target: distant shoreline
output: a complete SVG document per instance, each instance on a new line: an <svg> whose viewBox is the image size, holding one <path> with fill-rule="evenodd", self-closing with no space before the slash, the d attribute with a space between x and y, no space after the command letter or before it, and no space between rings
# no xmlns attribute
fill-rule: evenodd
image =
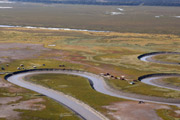
<svg viewBox="0 0 180 120"><path fill-rule="evenodd" d="M0 25L0 28L21 28L34 29L38 29L51 30L59 30L72 31L79 31L92 32L111 32L109 31L102 31L94 30L80 29L64 28L59 28L45 27L41 27L27 26L22 26L8 25Z"/></svg>
<svg viewBox="0 0 180 120"><path fill-rule="evenodd" d="M78 0L74 1L70 0L43 0L44 1L40 0L10 0L8 1L17 2L26 2L37 3L54 4L73 4L90 5L101 5L118 6L169 6L178 7L180 6L180 2L174 1L176 0L166 1L158 0L154 2L155 1L143 0L137 0L132 2L131 0L126 0L120 1L122 0L117 1L113 0L108 0L104 2L100 2L95 0L87 1Z"/></svg>

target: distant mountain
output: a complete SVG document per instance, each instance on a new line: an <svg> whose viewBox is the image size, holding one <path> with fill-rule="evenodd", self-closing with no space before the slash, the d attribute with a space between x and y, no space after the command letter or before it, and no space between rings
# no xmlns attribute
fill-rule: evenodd
<svg viewBox="0 0 180 120"><path fill-rule="evenodd" d="M180 6L180 0L8 0L11 1L28 2L46 3L50 4L54 3L69 4L79 4L96 5L129 5L136 6L140 5L153 6Z"/></svg>

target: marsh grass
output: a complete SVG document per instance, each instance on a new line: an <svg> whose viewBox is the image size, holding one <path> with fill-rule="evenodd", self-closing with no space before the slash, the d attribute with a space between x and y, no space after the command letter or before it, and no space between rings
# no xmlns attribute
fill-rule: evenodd
<svg viewBox="0 0 180 120"><path fill-rule="evenodd" d="M11 92L10 93L9 88L0 88L0 97L13 97L20 96L24 97L20 100L15 102L16 103L26 100L37 98L41 98L45 99L45 102L39 103L44 105L47 107L44 109L39 111L25 110L16 110L22 112L21 114L21 118L18 119L23 120L57 120L61 119L66 120L79 120L80 118L78 117L68 109L55 101L44 96L35 92L26 89L22 89L22 91L20 92ZM6 67L7 62L0 65L4 67L5 67L5 71L1 71L4 72L11 72L18 71L17 68L18 66L19 68L20 64L24 64L24 68L29 69L33 69L33 66L36 65L38 69L39 68L59 68L59 64L64 64L68 69L68 67L73 68L75 69L80 68L81 65L78 65L65 62L61 62L56 60L36 59L30 59L26 60L16 60L7 64L9 64L9 67ZM2 78L6 75L1 75L1 79ZM15 86L14 87L20 88L22 87ZM44 63L47 66L43 66Z"/></svg>
<svg viewBox="0 0 180 120"><path fill-rule="evenodd" d="M82 68L82 65L74 64L67 62L61 61L50 59L29 59L25 60L15 60L7 64L9 64L9 67L6 67L6 64L8 63L4 63L0 65L5 68L5 71L1 70L0 71L3 72L11 72L18 71L17 68L18 67L20 67L21 69L22 70L23 70L22 67L19 66L21 65L19 64L23 64L25 69L34 69L33 66L36 66L38 68L58 68L60 69L59 65L65 65L68 70L68 68L75 69ZM45 64L45 66L42 65Z"/></svg>
<svg viewBox="0 0 180 120"><path fill-rule="evenodd" d="M45 101L38 104L42 104L46 106L46 108L42 110L38 111L22 110L18 110L16 111L23 112L21 115L21 119L24 120L62 120L60 119L67 120L80 120L80 118L75 115L76 114L70 111L70 110L65 107L61 105L57 102L51 99L46 97L42 97Z"/></svg>
<svg viewBox="0 0 180 120"><path fill-rule="evenodd" d="M179 119L176 115L174 111L166 109L159 109L155 111L157 112L156 113L164 120L179 120Z"/></svg>
<svg viewBox="0 0 180 120"><path fill-rule="evenodd" d="M88 79L73 75L57 74L38 74L40 75L35 75L30 77L27 81L30 81L34 83L42 85L49 88L63 92L80 100L91 106L97 110L103 112L106 110L101 106L109 105L109 104L114 102L123 101L123 99L121 99L106 95L98 92L91 88Z"/></svg>
<svg viewBox="0 0 180 120"><path fill-rule="evenodd" d="M21 64L24 64L26 69L32 69L32 66L37 66L37 68L58 68L58 64L64 64L68 68L73 69L84 70L95 73L99 73L93 67L103 68L105 73L108 68L112 73L116 71L116 75L126 75L128 79L132 80L137 78L142 75L162 72L163 73L180 73L179 66L171 65L165 65L152 63L148 63L140 61L137 58L138 55L150 52L161 51L180 51L179 44L180 46L180 38L178 35L168 34L154 34L124 33L118 33L114 32L106 33L81 32L69 31L55 31L35 29L15 28L0 28L0 43L23 43L40 44L45 47L62 51L67 53L62 56L63 60L61 61L51 59L51 57L56 57L56 55L52 53L53 55L43 54L36 59L16 60L11 61L9 67L6 67L6 63L0 64L1 67L5 67L5 71L0 70L2 72L12 72L17 71L17 67ZM62 76L69 82L62 84L58 87L53 84L55 83L47 83L56 87L70 95L74 96L95 108L96 109L102 111L106 111L100 107L106 105L112 102L119 101L115 98L112 98L108 96L101 95L92 90L88 84L87 80L82 80L83 82L78 82L84 86L84 88L74 83L69 81L69 77ZM126 91L136 93L149 95L156 96L170 97L175 98L179 97L179 93L172 91L168 91L165 89L161 89L139 83L133 86L124 81L108 80L108 83L117 89L122 89ZM28 91L27 93L20 93L18 94L24 96L24 99L29 99L37 95ZM13 96L14 94L10 93L4 89L0 89L2 92L1 96ZM79 89L74 89L73 86L78 86L75 88L80 88L84 90L84 91L79 92ZM27 111L27 114L24 114L24 117L32 112ZM72 62L79 62L79 64L75 64L69 63ZM53 47L48 46L53 44L57 45ZM85 66L82 63L89 65L90 67ZM7 55L3 57L10 59ZM79 80L81 81L81 77L76 79ZM96 102L92 99L97 99L97 102ZM173 59L176 61L177 56ZM42 66L42 64L46 64L46 66ZM71 83L75 84L71 87ZM152 91L147 91L148 88ZM90 93L86 94L87 90ZM65 61L70 61L70 62L63 62ZM163 93L164 90L167 93ZM35 116L34 119L38 119ZM96 96L97 98L92 97ZM57 78L60 76L56 76Z"/></svg>
<svg viewBox="0 0 180 120"><path fill-rule="evenodd" d="M167 78L163 79L163 83L164 82L168 84L171 84L176 86L180 86L180 78L178 77L170 77L172 78Z"/></svg>
<svg viewBox="0 0 180 120"><path fill-rule="evenodd" d="M160 88L152 86L139 82L134 85L130 85L129 82L126 81L113 79L114 80L108 80L108 83L115 88L121 90L125 92L129 92L132 93L145 95L152 96L160 97L171 98L180 98L180 92L167 89Z"/></svg>
<svg viewBox="0 0 180 120"><path fill-rule="evenodd" d="M125 74L132 79L136 79L141 75L160 72L171 73L175 72L179 72L179 67L172 65L165 65L150 63L146 63L141 61L137 59L137 56L144 53L144 51L151 52L157 50L172 49L178 49L174 43L175 42L179 44L178 40L180 39L177 35L151 34L124 33L114 33L116 32L104 33L81 32L65 31L62 30L58 31L42 30L36 29L32 30L23 28L9 28L3 29L0 33L3 37L0 37L0 42L14 42L18 40L19 43L33 43L42 44L46 47L49 47L48 44L57 44L53 49L58 49L63 50L68 53L65 59L80 61L86 61L87 64L95 66L102 67L106 64L113 68L115 70ZM11 63L10 62L10 67L6 67L6 71L12 72L17 70L16 68L21 64L25 64L25 69L32 69L32 66L37 66L37 68L58 68L58 64L64 64L68 67L72 69L80 69L87 70L91 68L89 68L79 64L72 64L68 62L58 62L57 60L49 59L45 59L47 55L42 54L40 57L41 59L32 60L34 59L21 60L17 60ZM138 84L133 87L131 87L132 91L136 88L138 92L139 86L143 86L142 84ZM109 81L112 85L117 87L120 83L113 81ZM5 66L5 64L1 64L1 66ZM42 66L42 64L46 64L46 66ZM147 86L145 87L151 88L151 86ZM157 49L157 45L161 45L158 47ZM130 90L129 88L125 90Z"/></svg>
<svg viewBox="0 0 180 120"><path fill-rule="evenodd" d="M166 55L160 55L152 57L155 59L155 60L167 62L178 63L180 63L180 55L173 55L170 54Z"/></svg>

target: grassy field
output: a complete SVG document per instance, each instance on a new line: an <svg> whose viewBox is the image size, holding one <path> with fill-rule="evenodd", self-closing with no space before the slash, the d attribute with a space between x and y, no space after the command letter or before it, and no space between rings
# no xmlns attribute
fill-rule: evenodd
<svg viewBox="0 0 180 120"><path fill-rule="evenodd" d="M24 65L24 69L34 69L33 66L36 66L38 68L58 68L60 69L59 65L64 65L67 67L61 67L61 69L65 68L69 69L67 68L74 69L79 69L77 68L81 69L81 68L83 69L82 65L74 64L66 62L50 59L49 60L45 59L29 59L25 60L16 60L10 63L7 64L9 64L9 67L6 67L6 65L7 63L4 63L0 65L5 68L5 71L1 70L0 71L3 72L11 72L18 71L17 68L18 67L23 68L19 66L21 65L19 64L23 64ZM42 65L45 64L45 66ZM23 70L22 68L21 70Z"/></svg>
<svg viewBox="0 0 180 120"><path fill-rule="evenodd" d="M16 70L17 66L22 63L27 64L26 68L29 69L34 65L42 67L43 62L48 65L43 68L49 67L53 68L53 67L57 68L59 63L50 61L47 59L61 59L63 62L59 62L66 65L72 69L80 69L84 70L98 74L101 72L109 72L116 76L125 75L130 81L136 79L140 76L146 74L163 72L161 73L180 73L179 66L173 65L165 65L153 63L148 63L140 61L137 58L139 55L147 52L162 51L180 51L179 47L177 47L180 43L180 39L178 35L147 34L125 33L117 33L113 32L107 33L81 32L65 31L62 30L60 31L40 30L20 28L1 28L0 36L0 43L11 42L26 43L43 44L45 47L57 50L55 53L53 52L46 54L46 53L39 56L39 61L37 60L18 61L12 63L12 67L6 68L7 72L8 70L14 68L14 69L10 71ZM123 89L118 85L122 83L115 80L111 81L112 86L119 86L120 89ZM138 85L143 86L138 83L134 88L138 88ZM100 68L104 70L98 70L94 68ZM71 64L68 62L77 63L75 64ZM48 45L56 45L53 47ZM4 64L0 66L5 66Z"/></svg>
<svg viewBox="0 0 180 120"><path fill-rule="evenodd" d="M90 86L88 80L87 80L83 78L71 75L48 74L46 75L40 75L32 76L30 79L31 81L45 86L57 90L61 91L76 98L81 100L87 104L91 106L97 110L102 112L102 113L106 114L106 109L101 106L103 106L108 105L114 102L121 101L123 100L116 98L105 95L104 95L93 90ZM74 114L70 112L65 108L59 105L57 106L58 103L54 102L50 99L43 97L46 101L47 102L40 103L46 105L47 109L45 109L41 111L37 111L35 112L27 110L17 110L23 112L22 116L21 114L23 120L25 119L30 120L27 118L34 119L40 119L44 120L47 118L50 120L59 119L59 115L62 115L63 119L68 120L74 120L78 119L78 118L74 116ZM177 98L179 94L178 93L163 89L161 89L154 87L142 84L143 83L138 83L135 86L129 85L127 81L112 80L108 80L108 81L112 86L117 85L113 87L126 91L133 92L141 94L156 96L172 97ZM9 64L9 67L6 67L6 71L13 72L11 71L16 71L17 66L21 65L19 64L24 64L26 69L32 69L32 66L35 65L39 68L59 68L58 65L60 64L64 64L67 68L82 69L86 69L81 65L73 64L65 62L55 60L51 60L38 59L34 60L17 60ZM38 94L33 92L27 91L28 92L18 93L19 96L23 96L22 100L26 100L39 97ZM12 96L16 96L15 93L10 93L9 94L8 89L0 89L2 91L0 92L2 97ZM46 66L42 66L42 64L46 64ZM149 91L150 88L153 91ZM5 62L4 65L1 66L5 66ZM142 92L142 90L144 91L146 92ZM95 103L94 99L96 99ZM165 93L163 92L166 91ZM48 112L49 114L46 113Z"/></svg>
<svg viewBox="0 0 180 120"><path fill-rule="evenodd" d="M66 120L79 120L79 118L73 113L71 111L53 100L39 94L35 92L33 92L29 90L24 89L22 92L13 92L9 91L9 88L0 88L0 97L13 97L20 96L24 97L19 101L16 102L19 102L35 98L42 98L46 101L38 103L46 106L46 109L44 109L40 111L22 110L17 109L17 111L22 112L21 116L21 120L40 120L38 119L45 120L57 120L61 119ZM16 60L10 63L8 63L10 67L6 67L6 63L0 65L5 68L5 71L0 70L2 71L0 72L12 72L17 71L17 67L21 65L19 64L24 64L24 68L27 69L33 69L34 64L38 68L59 68L59 64L64 64L66 67L67 69L70 65L70 68L75 68L73 69L81 68L81 65L71 64L72 63L63 62L55 60L37 59L31 59L33 60L27 59L29 60ZM0 75L1 78L5 77L3 76L5 75ZM41 65L43 64L47 65L45 66Z"/></svg>
<svg viewBox="0 0 180 120"><path fill-rule="evenodd" d="M72 113L68 108L66 108L53 100L46 97L41 97L46 100L40 104L44 104L46 107L47 108L40 111L23 110L16 110L22 112L21 117L22 120L62 120L60 119L67 120L79 120L81 119L74 114L76 113Z"/></svg>
<svg viewBox="0 0 180 120"><path fill-rule="evenodd" d="M41 75L37 75L30 77L26 80L38 84L39 84L49 88L63 92L80 100L91 106L99 111L103 112L106 110L102 106L110 105L109 104L114 102L123 101L122 99L117 98L102 94L102 93L97 92L91 88L91 87L88 80L84 78L77 76L72 75L56 74L39 74Z"/></svg>
<svg viewBox="0 0 180 120"><path fill-rule="evenodd" d="M88 61L100 64L100 63L105 64L111 64L115 66L119 66L121 67L134 69L142 71L163 72L179 72L179 66L168 65L171 69L167 68L167 65L156 64L150 63L145 63L137 59L137 56L144 53L158 51L179 51L179 47L176 47L180 44L179 40L180 40L179 36L168 34L170 35L155 34L157 35L151 34L147 34L125 33L95 33L89 32L55 31L42 30L12 29L5 29L1 28L0 36L1 34L0 42L5 43L3 42L8 42L29 43L42 44L46 47L54 49L58 49L67 52L68 55L63 59L74 59L77 61ZM57 45L53 47L47 45Z"/></svg>
<svg viewBox="0 0 180 120"><path fill-rule="evenodd" d="M169 78L163 79L163 82L177 86L180 86L180 78L178 77L179 78L175 77L171 77L173 78Z"/></svg>
<svg viewBox="0 0 180 120"><path fill-rule="evenodd" d="M150 96L162 97L169 98L180 98L180 92L176 91L168 90L169 89L164 89L157 87L151 86L140 82L135 84L136 85L131 85L126 81L113 80L109 80L107 81L111 84L110 85L117 89L127 92L129 92L139 94ZM173 82L176 82L175 79ZM172 83L172 81L170 82ZM178 83L174 83L176 84Z"/></svg>
<svg viewBox="0 0 180 120"><path fill-rule="evenodd" d="M160 61L161 60L165 62L179 63L180 63L180 55L157 55L159 56L154 56L154 60L155 59Z"/></svg>
<svg viewBox="0 0 180 120"><path fill-rule="evenodd" d="M69 5L53 5L47 6L30 4L24 5L28 8L26 8L20 4L15 4L13 9L2 9L0 12L0 18L1 24L22 25L26 25L52 27L62 27L88 29L106 30L117 31L117 32L100 33L90 32L77 32L73 31L32 29L18 28L0 28L0 43L27 43L40 44L47 48L54 50L47 53L43 53L35 59L15 60L10 58L8 55L2 57L10 60L9 67L5 67L7 63L1 63L0 66L5 68L5 70L0 70L0 72L12 72L17 70L17 68L20 64L24 64L26 69L32 69L34 65L38 68L59 68L58 64L64 64L66 68L83 70L97 74L108 72L115 76L125 75L128 81L110 80L112 79L107 80L108 84L117 89L140 94L155 96L159 96L167 98L179 98L179 92L177 92L150 86L139 82L134 85L127 84L128 82L138 78L140 76L145 74L160 73L180 73L179 66L173 65L166 65L139 61L136 57L142 54L150 52L165 51L171 51L176 52L180 51L179 20L180 19L172 17L179 14L179 8L161 7L128 7L122 6L125 10L124 15L113 16L108 13L112 11L117 11L118 6L83 6L77 5L73 6ZM59 75L54 76L50 75L45 76L39 75L41 76L34 76L34 80L42 78L39 84L45 84L51 86L52 85L54 89L60 90L81 100L106 114L106 110L102 108L103 105L107 105L113 102L119 101L120 99L110 97L96 92L91 89L87 81L82 78L73 76ZM36 112L26 111L23 110L22 119L26 119L29 117L33 119L44 118L46 111L53 115L47 119L57 119L58 115L61 114L67 113L74 116L71 112L61 106L57 107L57 103L44 97L43 97L46 101L44 104L50 109ZM173 62L178 62L179 56L159 56L155 59L161 59ZM0 88L0 97L15 96L15 93L9 92L7 88ZM28 91L27 93L18 93L25 99L30 99L37 96L37 93ZM174 80L166 80L169 82L179 85L179 78ZM159 110L159 116L165 116L170 113ZM93 96L96 95L97 102L93 103ZM50 82L49 76L53 78L55 82ZM55 79L64 77L59 82ZM155 18L156 15L163 15L159 18ZM55 86L56 82L60 85L60 87ZM71 119L71 116L63 119ZM71 82L73 86L69 83L69 77ZM75 80L79 81L78 85L75 81ZM19 48L11 48L15 50ZM46 63L46 67L42 65ZM1 75L2 79L5 75ZM62 86L66 84L66 88ZM78 89L73 89L78 86ZM55 106L48 106L52 104ZM79 86L80 83L83 87ZM81 91L82 88L85 91ZM79 118L73 117L75 119Z"/></svg>
<svg viewBox="0 0 180 120"><path fill-rule="evenodd" d="M177 115L174 111L165 109L159 109L155 111L157 112L156 113L164 120L179 120L179 115ZM172 107L172 109L176 110L179 108L176 107Z"/></svg>
<svg viewBox="0 0 180 120"><path fill-rule="evenodd" d="M35 110L28 110L16 109L15 111L21 112L20 114L20 118L17 119L22 120L57 120L61 119L66 120L77 120L81 119L79 118L73 113L68 109L65 107L60 105L60 104L53 100L39 94L31 91L29 90L23 89L23 91L19 92L13 92L8 90L11 88L0 88L0 96L1 98L12 97L16 97L20 96L23 98L19 100L12 103L9 103L9 105L12 104L20 103L26 100L34 99L38 98L42 98L45 100L42 102L40 102L36 104L41 104L46 106L45 109L39 110L33 111ZM4 118L0 118L0 120L5 120ZM14 86L13 88L19 88L15 86ZM14 119L16 119L15 117Z"/></svg>
<svg viewBox="0 0 180 120"><path fill-rule="evenodd" d="M123 100L112 97L105 95L102 94L95 91L91 88L87 79L80 77L72 75L56 74L40 74L38 75L26 77L29 78L25 80L32 82L34 82L33 83L42 85L49 88L63 92L80 100L91 106L97 110L107 115L106 113L106 109L105 109L101 106L105 106L111 103L118 101L123 101ZM171 107L173 108L173 110L162 109L158 109L157 112L158 115L164 119L162 120L177 120L179 119L177 115L173 112L174 109L177 110L179 110L175 107ZM164 93L165 92L160 93L157 89L157 92L155 89L151 91L149 86L145 85L144 87L140 86L137 88L139 88L139 92L142 91L144 91L140 93L145 94L159 96L159 95ZM117 84L123 86L121 87L125 87L123 89L130 89L127 91L137 91L136 87L135 89L131 88L133 86L128 86L128 84L123 84L123 82L117 82ZM169 95L168 91L166 91ZM95 101L93 100L96 99Z"/></svg>

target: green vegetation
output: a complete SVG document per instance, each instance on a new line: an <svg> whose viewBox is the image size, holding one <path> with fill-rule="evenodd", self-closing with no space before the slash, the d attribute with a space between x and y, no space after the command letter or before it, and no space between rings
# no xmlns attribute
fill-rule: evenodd
<svg viewBox="0 0 180 120"><path fill-rule="evenodd" d="M166 54L162 55L154 56L154 59L157 60L166 62L179 63L180 63L180 54L178 55L173 55L169 54L167 55Z"/></svg>
<svg viewBox="0 0 180 120"><path fill-rule="evenodd" d="M57 120L61 119L66 120L79 120L79 118L73 113L70 110L53 100L43 96L37 93L26 89L22 89L22 91L16 92L10 91L9 89L11 88L2 88L4 87L0 88L0 97L13 97L20 96L24 97L20 100L16 102L19 102L35 98L42 98L46 101L45 102L41 102L38 104L42 104L46 106L46 108L42 110L38 111L26 110L16 110L22 112L20 120L48 120ZM21 65L19 64L23 64L25 69L33 69L34 64L38 68L59 68L59 64L64 65L65 65L67 69L70 66L75 69L80 68L81 68L81 65L71 64L72 63L63 62L55 60L39 59L31 59L26 60L16 60L7 64L9 64L9 67L6 67L7 62L0 65L5 68L5 71L0 70L0 72L12 72L17 71L17 67ZM1 75L1 78L5 77L3 76L5 75ZM42 65L45 64L45 66ZM4 120L3 118L2 120Z"/></svg>
<svg viewBox="0 0 180 120"><path fill-rule="evenodd" d="M163 109L158 109L160 110L156 110L156 113L164 120L179 120L179 118L175 116L177 115L171 110Z"/></svg>
<svg viewBox="0 0 180 120"><path fill-rule="evenodd" d="M101 107L107 105L114 102L122 101L122 99L117 98L102 94L102 93L97 92L91 88L91 87L88 80L84 78L77 76L72 75L56 74L41 74L37 75L34 75L28 78L27 80L37 84L39 84L49 88L63 92L80 100L91 106L97 110L103 112L105 112L105 108Z"/></svg>
<svg viewBox="0 0 180 120"><path fill-rule="evenodd" d="M13 42L26 43L31 43L42 44L46 47L61 50L60 54L54 53L41 54L36 60L31 59L23 60L17 60L11 63L10 62L10 67L6 67L5 64L1 64L2 67L5 67L6 71L12 72L17 70L17 66L21 64L25 64L25 69L32 69L34 65L38 68L59 68L58 65L63 63L67 68L74 69L79 69L91 72L98 74L101 72L112 72L116 76L125 75L130 81L136 79L140 76L145 74L156 73L160 72L164 73L168 72L169 73L180 72L179 66L169 65L165 65L153 63L146 63L138 60L137 56L144 53L144 51L148 52L157 51L169 51L170 48L173 51L180 50L177 46L180 42L177 40L180 40L179 36L175 35L149 34L123 33L117 33L113 32L107 33L82 32L64 31L62 30L58 31L34 29L16 28L17 29L10 28L6 29L4 28L0 33L0 42ZM175 98L179 97L177 92L159 88L157 88L139 83L131 87L126 81L109 80L110 84L114 87L118 89L123 89L126 91L136 92L142 94L149 94L155 96L173 97ZM138 88L140 87L145 90L147 87L153 91L148 91L144 93ZM98 71L97 68L103 69L103 71ZM53 47L47 45L51 45L53 44L57 45ZM57 59L62 59L62 61L54 60ZM162 94L163 91L167 91L167 92ZM46 64L46 66L42 66L42 64Z"/></svg>
<svg viewBox="0 0 180 120"><path fill-rule="evenodd" d="M29 110L23 110L17 109L15 110L21 112L20 116L22 117L17 119L22 120L57 120L61 119L66 120L79 120L79 118L73 113L68 109L65 107L61 105L55 101L44 96L35 92L29 90L23 89L23 91L19 92L15 92L9 91L9 88L0 88L0 97L13 97L22 96L23 98L18 101L14 102L15 103L23 102L24 100L28 100L38 98L42 98L46 101L37 103L45 105L45 108L41 110L35 110L37 111ZM5 120L4 118L0 118L0 120Z"/></svg>
<svg viewBox="0 0 180 120"><path fill-rule="evenodd" d="M7 59L11 62L1 63L0 66L5 68L5 70L0 70L0 72L12 72L17 71L17 67L21 64L25 64L25 69L32 69L34 65L38 68L59 68L58 64L64 64L66 68L82 70L94 73L96 74L108 72L115 76L125 75L128 81L136 80L140 75L155 73L179 73L180 71L179 66L173 65L167 65L138 61L137 56L144 53L159 51L180 51L179 23L177 19L172 17L164 17L159 19L154 18L154 16L163 12L168 16L175 11L174 14L178 14L179 8L168 8L146 7L123 7L128 12L121 16L114 16L104 13L107 11L113 11L118 8L115 6L84 6L58 5L55 7L43 7L40 5L30 5L27 10L20 7L12 11L6 10L8 11L3 10L0 12L0 16L7 16L5 17L0 17L1 24L7 24L12 23L16 25L30 25L50 27L65 27L87 29L110 30L119 32L98 33L92 32L81 32L58 30L27 29L25 28L0 28L0 43L27 43L40 44L47 48L53 49L54 50L44 53L42 52L38 57L30 59L20 60L13 60L9 55L0 57L0 59ZM75 76L47 74L49 75L40 75L32 77L34 82L56 89L83 101L97 110L102 111L105 115L107 111L102 106L111 104L113 102L121 101L121 99L115 98L98 93L92 89L91 89L87 80L83 78ZM117 89L140 94L154 96L162 96L168 98L179 98L179 92L150 86L139 82L134 85L130 85L127 81L113 80L110 79L106 82ZM64 114L67 110L62 108L58 108L56 105L51 107L52 101L43 97L47 101L41 104L44 104L52 111L49 113L53 115L47 119L57 119L58 114ZM33 119L44 119L45 113L50 110L45 110L34 112L30 115L31 111L23 111L22 119L26 119L29 117ZM36 93L28 91L18 92L17 95L24 96L22 100L40 97ZM9 91L8 88L0 88L0 96L16 96L16 94ZM178 62L179 57L173 56L172 61ZM179 85L179 78L172 81L177 85ZM166 116L169 112L160 112L161 116ZM156 59L166 59L170 61L169 57L162 57ZM168 23L171 23L171 25L176 27L170 27ZM148 12L144 17L144 11ZM9 64L9 67L5 67L7 63ZM117 33L122 31L127 33ZM15 48L11 47L15 50L20 48ZM48 22L52 19L52 23ZM46 63L46 67L42 65ZM2 79L5 75L1 75ZM171 82L171 80L167 80L167 82ZM97 102L93 102L95 98ZM72 119L68 117L64 119ZM69 114L73 115L70 111ZM53 104L58 104L54 102Z"/></svg>
<svg viewBox="0 0 180 120"><path fill-rule="evenodd" d="M74 64L66 62L56 60L50 59L29 59L25 60L15 60L12 62L8 63L9 65L9 67L6 67L6 65L7 63L0 64L2 65L0 66L5 68L5 71L4 70L0 70L0 72L10 72L18 71L17 68L18 67L20 67L23 71L22 67L23 68L22 66L21 68L20 65L21 64L25 65L24 66L24 68L25 69L34 69L33 66L35 66L38 68L36 69L41 68L54 68L61 69L65 68L68 69L68 68L73 69L83 69L82 65ZM59 65L65 65L65 67L59 67ZM42 65L45 64L45 66Z"/></svg>
<svg viewBox="0 0 180 120"><path fill-rule="evenodd" d="M24 120L62 120L60 119L67 120L80 120L80 118L79 118L73 113L68 109L63 106L62 106L58 103L53 100L46 97L41 97L46 101L41 103L42 104L46 106L46 108L40 111L36 111L24 110L16 110L24 113L21 114L21 119Z"/></svg>
<svg viewBox="0 0 180 120"><path fill-rule="evenodd" d="M180 78L178 77L170 77L172 78L167 78L163 79L163 83L164 82L168 84L171 84L175 86L180 86Z"/></svg>
<svg viewBox="0 0 180 120"><path fill-rule="evenodd" d="M0 118L0 120L7 120L4 118Z"/></svg>
<svg viewBox="0 0 180 120"><path fill-rule="evenodd" d="M139 82L134 85L130 85L127 81L119 80L113 79L115 80L108 80L108 83L115 88L121 90L125 92L129 92L139 94L151 96L161 97L172 98L180 98L180 92L166 89L161 88L152 86Z"/></svg>
<svg viewBox="0 0 180 120"><path fill-rule="evenodd" d="M161 117L162 117L163 120L174 120L171 116L167 115L169 114L169 111L168 110L160 109L158 111L157 109L157 114Z"/></svg>
<svg viewBox="0 0 180 120"><path fill-rule="evenodd" d="M109 64L114 65L117 69L117 65L121 70L126 69L130 69L125 73L131 72L131 69L141 71L141 74L137 74L135 77L142 75L144 71L146 73L149 72L179 72L179 67L172 65L164 65L149 63L145 63L137 59L137 56L146 52L159 51L169 51L170 48L172 52L180 50L178 46L180 43L176 41L180 39L177 35L146 34L124 33L101 33L83 32L79 32L67 31L69 32L61 31L38 30L24 29L13 29L3 30L0 33L1 37L0 42L4 43L5 42L14 42L25 43L31 43L42 44L46 47L56 49L62 50L66 53L62 56L64 61L65 60L83 62L90 62L98 64L104 66L103 64ZM41 59L47 58L51 58L53 57L62 59L60 54L51 53L47 54L42 54ZM57 45L53 47L47 45L51 45L53 44ZM166 42L166 45L163 43ZM176 42L176 44L173 43Z"/></svg>
<svg viewBox="0 0 180 120"><path fill-rule="evenodd" d="M0 88L0 97L6 97L7 92L8 94L8 89L6 88Z"/></svg>

